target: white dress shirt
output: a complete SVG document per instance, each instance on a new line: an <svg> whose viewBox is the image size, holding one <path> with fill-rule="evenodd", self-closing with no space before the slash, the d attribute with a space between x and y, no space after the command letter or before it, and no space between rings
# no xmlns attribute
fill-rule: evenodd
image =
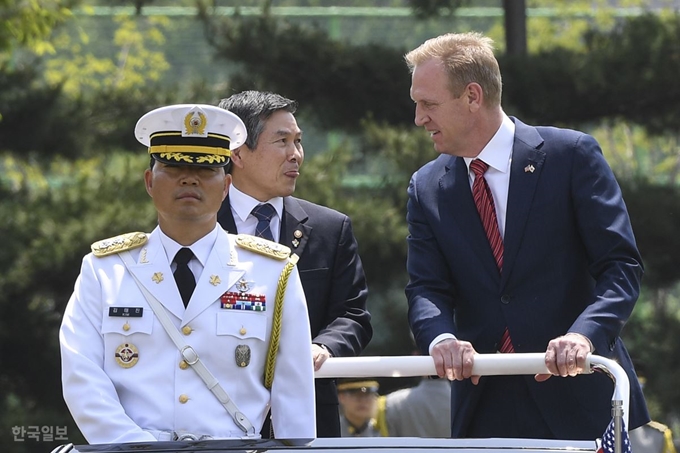
<svg viewBox="0 0 680 453"><path fill-rule="evenodd" d="M475 175L470 169L470 163L475 159L480 159L490 166L484 175L493 197L501 237L504 238L510 177L510 173L515 130L515 125L505 113L503 113L503 120L499 128L492 138L475 158L463 158L467 166L471 188L474 181ZM452 333L445 333L436 336L429 346L429 354L437 343L447 339L457 339Z"/></svg>
<svg viewBox="0 0 680 453"><path fill-rule="evenodd" d="M258 205L262 203L268 203L272 205L276 211L276 215L271 218L270 224L270 228L275 242L279 242L281 221L283 213L283 197L275 197L265 202L261 202L241 191L232 184L229 191L229 200L236 228L239 234L247 234L254 235L258 221L256 217L251 214L252 210Z"/></svg>
<svg viewBox="0 0 680 453"><path fill-rule="evenodd" d="M484 176L491 191L493 198L501 237L504 238L504 234L506 217L512 155L512 151L515 131L515 124L511 121L507 115L503 114L503 120L501 125L496 133L476 158L464 158L465 162L467 166L470 180L470 186L472 187L474 181L475 175L470 169L470 163L475 159L480 159L487 164L489 167Z"/></svg>
<svg viewBox="0 0 680 453"><path fill-rule="evenodd" d="M189 261L188 265L193 274L196 281L198 281L201 275L211 251L216 241L218 229L217 223L215 228L205 236L189 246L183 246L178 243L169 237L159 228L159 236L167 258L173 272L175 272L177 265L173 260L178 251L182 248L190 248L195 256Z"/></svg>

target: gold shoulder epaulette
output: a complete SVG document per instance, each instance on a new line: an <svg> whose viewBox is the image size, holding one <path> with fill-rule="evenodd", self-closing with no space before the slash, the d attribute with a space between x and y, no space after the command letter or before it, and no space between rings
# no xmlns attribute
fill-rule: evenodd
<svg viewBox="0 0 680 453"><path fill-rule="evenodd" d="M659 422L653 420L648 423L650 427L655 429L663 433L670 429L669 428L668 426Z"/></svg>
<svg viewBox="0 0 680 453"><path fill-rule="evenodd" d="M142 232L132 232L95 242L91 246L92 253L97 257L101 257L127 250L133 249L145 244L148 240L147 234Z"/></svg>
<svg viewBox="0 0 680 453"><path fill-rule="evenodd" d="M286 259L290 256L291 250L287 247L278 243L267 240L259 237L242 234L236 236L236 244L245 249L280 260Z"/></svg>

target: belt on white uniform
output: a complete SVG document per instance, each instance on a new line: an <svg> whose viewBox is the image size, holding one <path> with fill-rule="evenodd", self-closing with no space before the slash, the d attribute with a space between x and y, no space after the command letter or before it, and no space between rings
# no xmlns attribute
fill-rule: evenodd
<svg viewBox="0 0 680 453"><path fill-rule="evenodd" d="M155 437L159 441L191 441L212 440L214 436L206 435L198 435L193 433L172 431L160 430L145 429L144 431L149 433Z"/></svg>
<svg viewBox="0 0 680 453"><path fill-rule="evenodd" d="M144 431L149 433L155 437L159 441L196 441L211 440L216 439L212 435L201 435L187 432L183 432L164 430L145 429ZM228 438L249 438L247 439L260 438L259 433L255 436L244 436L242 432L233 432L235 433L230 432Z"/></svg>

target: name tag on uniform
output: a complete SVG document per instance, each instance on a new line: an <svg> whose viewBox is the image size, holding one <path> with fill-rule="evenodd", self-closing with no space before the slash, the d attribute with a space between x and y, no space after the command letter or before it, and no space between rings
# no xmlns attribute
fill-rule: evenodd
<svg viewBox="0 0 680 453"><path fill-rule="evenodd" d="M109 307L109 317L143 317L143 307Z"/></svg>

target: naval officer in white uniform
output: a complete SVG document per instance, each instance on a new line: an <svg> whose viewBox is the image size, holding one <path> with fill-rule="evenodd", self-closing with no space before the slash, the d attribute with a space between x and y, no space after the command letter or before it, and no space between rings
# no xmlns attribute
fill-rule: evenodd
<svg viewBox="0 0 680 453"><path fill-rule="evenodd" d="M131 233L95 243L84 260L60 330L64 398L78 426L89 443L105 443L245 437L256 437L270 407L276 438L315 438L314 379L306 304L295 261L287 247L251 236L227 234L217 223L216 215L230 185L230 175L225 172L231 150L246 140L246 130L240 119L226 110L206 105L174 105L153 110L140 119L135 130L138 140L148 147L152 163L145 173L146 188L158 212L158 226L150 233Z"/></svg>

